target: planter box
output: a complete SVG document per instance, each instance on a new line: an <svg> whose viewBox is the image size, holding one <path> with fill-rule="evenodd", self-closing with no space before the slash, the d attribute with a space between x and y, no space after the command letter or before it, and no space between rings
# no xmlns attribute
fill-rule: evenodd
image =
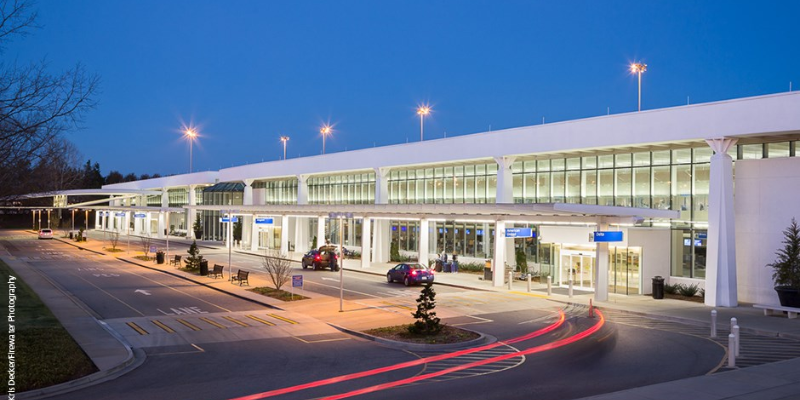
<svg viewBox="0 0 800 400"><path fill-rule="evenodd" d="M776 286L775 289L778 295L780 302L781 306L785 307L800 308L800 289L790 287L782 286Z"/></svg>

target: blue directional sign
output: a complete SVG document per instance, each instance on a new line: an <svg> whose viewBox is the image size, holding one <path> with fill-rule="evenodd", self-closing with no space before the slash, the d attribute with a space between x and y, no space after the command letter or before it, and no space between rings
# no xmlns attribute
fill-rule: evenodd
<svg viewBox="0 0 800 400"><path fill-rule="evenodd" d="M292 287L303 287L303 275L293 275L292 278Z"/></svg>
<svg viewBox="0 0 800 400"><path fill-rule="evenodd" d="M145 218L146 216L146 214L142 213L135 213L134 216L134 218Z"/></svg>
<svg viewBox="0 0 800 400"><path fill-rule="evenodd" d="M224 223L228 223L231 222L231 218L227 217L222 217L221 219L220 217L220 222ZM235 217L232 218L232 222L238 222L238 217L233 216Z"/></svg>
<svg viewBox="0 0 800 400"><path fill-rule="evenodd" d="M533 232L532 228L505 228L505 238L520 238L535 237L535 232Z"/></svg>
<svg viewBox="0 0 800 400"><path fill-rule="evenodd" d="M118 217L125 217L126 213L122 212L117 212L115 215Z"/></svg>
<svg viewBox="0 0 800 400"><path fill-rule="evenodd" d="M274 222L273 218L255 218L255 224L268 224L270 225L274 223Z"/></svg>
<svg viewBox="0 0 800 400"><path fill-rule="evenodd" d="M623 241L623 231L598 231L594 233L594 242L619 242Z"/></svg>

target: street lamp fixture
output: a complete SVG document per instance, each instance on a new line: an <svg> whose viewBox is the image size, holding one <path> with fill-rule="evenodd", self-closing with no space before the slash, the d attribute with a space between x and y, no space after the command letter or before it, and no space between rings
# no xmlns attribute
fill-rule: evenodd
<svg viewBox="0 0 800 400"><path fill-rule="evenodd" d="M332 127L329 125L324 125L320 130L320 132L322 136L323 141L322 154L325 154L325 147L326 137L331 135L332 133Z"/></svg>
<svg viewBox="0 0 800 400"><path fill-rule="evenodd" d="M286 150L287 142L288 142L290 138L287 136L282 136L281 135L280 140L283 144L283 159L286 160Z"/></svg>
<svg viewBox="0 0 800 400"><path fill-rule="evenodd" d="M192 152L193 142L198 135L195 129L191 128L187 128L184 132L185 135L188 139L190 143L190 150L189 169L189 173L192 173Z"/></svg>
<svg viewBox="0 0 800 400"><path fill-rule="evenodd" d="M647 72L647 65L642 63L632 63L630 66L631 73L638 74L638 111L641 111L641 85L642 73Z"/></svg>
<svg viewBox="0 0 800 400"><path fill-rule="evenodd" d="M424 139L424 134L423 136L424 130L424 117L430 114L431 110L430 106L425 105L423 106L418 107L417 112L417 113L420 117L420 140L423 141Z"/></svg>

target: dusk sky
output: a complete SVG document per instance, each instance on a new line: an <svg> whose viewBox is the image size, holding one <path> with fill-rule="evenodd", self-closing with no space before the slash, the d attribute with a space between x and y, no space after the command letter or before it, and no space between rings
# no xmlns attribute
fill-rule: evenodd
<svg viewBox="0 0 800 400"><path fill-rule="evenodd" d="M82 1L38 0L39 30L10 44L1 55L4 63L47 60L53 74L80 63L102 79L97 107L88 114L83 128L68 135L86 158L99 163L103 174L113 171L169 175L189 172L189 144L182 138L181 125L195 124L201 135L193 150L194 171L279 159L283 155L279 136L289 135L288 158L307 157L321 153L320 125L329 121L336 129L326 145L327 153L420 140L416 105L429 102L434 112L425 122L425 138L430 139L543 123L582 118L636 111L637 82L627 64L639 60L649 65L643 77L643 110L684 105L705 102L788 91L790 83L800 90L800 1L279 1Z"/></svg>

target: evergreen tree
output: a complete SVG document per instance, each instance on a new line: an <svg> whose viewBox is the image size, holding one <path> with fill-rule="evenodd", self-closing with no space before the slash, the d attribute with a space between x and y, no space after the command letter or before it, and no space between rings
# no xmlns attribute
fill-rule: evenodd
<svg viewBox="0 0 800 400"><path fill-rule="evenodd" d="M189 257L187 257L187 268L192 269L199 269L201 260L202 260L202 256L199 254L199 250L196 244L196 241L193 241L188 250Z"/></svg>
<svg viewBox="0 0 800 400"><path fill-rule="evenodd" d="M785 246L776 252L777 258L775 262L767 265L768 267L772 267L774 272L772 276L776 286L785 286L800 289L800 228L793 217L791 223L783 233L785 238L782 242Z"/></svg>
<svg viewBox="0 0 800 400"><path fill-rule="evenodd" d="M429 335L435 335L439 333L443 327L440 322L440 318L436 317L435 306L435 291L432 283L428 283L423 288L417 301L417 308L416 312L412 313L412 316L417 319L414 323L408 327L409 331L414 334Z"/></svg>

